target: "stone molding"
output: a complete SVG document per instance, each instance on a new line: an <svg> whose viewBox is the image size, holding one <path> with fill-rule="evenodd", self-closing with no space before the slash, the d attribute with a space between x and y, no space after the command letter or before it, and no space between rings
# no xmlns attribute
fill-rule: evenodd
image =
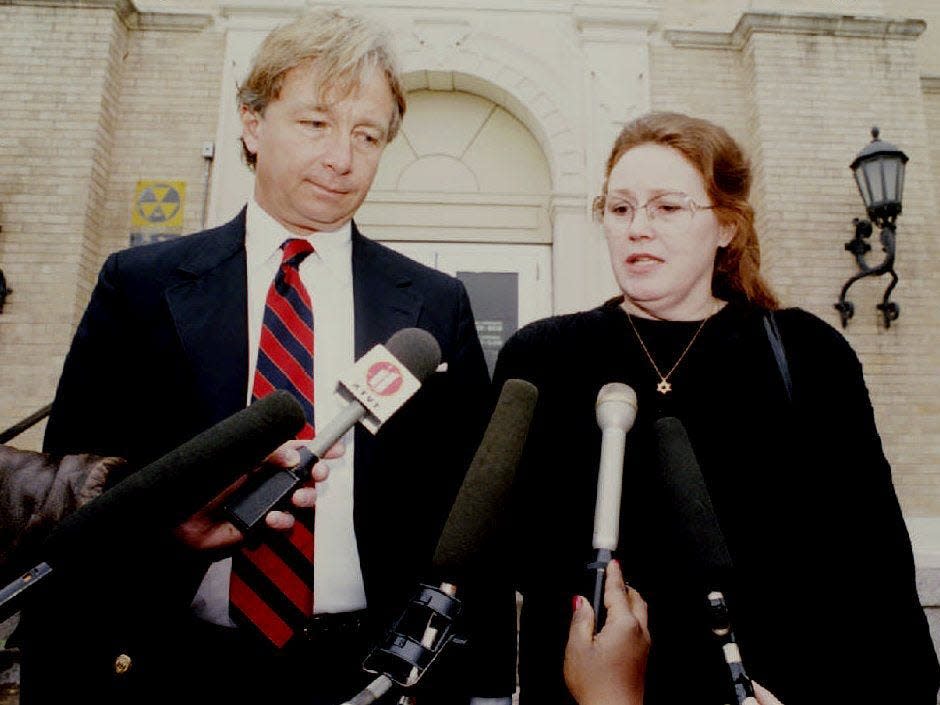
<svg viewBox="0 0 940 705"><path fill-rule="evenodd" d="M214 18L208 14L173 12L141 12L137 11L124 18L125 25L131 30L153 30L187 32L199 32L211 26Z"/></svg>
<svg viewBox="0 0 940 705"><path fill-rule="evenodd" d="M595 42L622 42L626 36L638 33L647 34L655 28L659 21L659 7L649 4L640 2L622 7L615 7L599 5L577 5L572 8L572 14L577 28L583 39Z"/></svg>
<svg viewBox="0 0 940 705"><path fill-rule="evenodd" d="M275 2L260 2L256 0L224 0L218 3L218 8L220 15L225 21L227 27L231 29L244 29L269 31L279 25L302 15L308 6L305 0L279 0Z"/></svg>
<svg viewBox="0 0 940 705"><path fill-rule="evenodd" d="M903 19L841 15L818 13L798 13L790 14L767 12L744 12L731 33L710 31L664 30L664 38L674 46L684 48L702 48L741 49L753 33L793 34L881 39L915 40L926 30L926 22L919 19Z"/></svg>
<svg viewBox="0 0 940 705"><path fill-rule="evenodd" d="M133 4L132 0L0 0L0 5L29 6L38 6L72 8L87 9L104 9L113 8L118 11L122 6L129 7L133 12Z"/></svg>
<svg viewBox="0 0 940 705"><path fill-rule="evenodd" d="M122 19L137 11L132 0L0 0L0 5L23 6L56 7L74 9L113 9Z"/></svg>
<svg viewBox="0 0 940 705"><path fill-rule="evenodd" d="M173 12L140 12L132 0L0 0L0 5L17 6L55 7L69 9L111 9L117 14L128 29L139 30L200 31L213 24L213 15L202 13L192 13L183 11Z"/></svg>
<svg viewBox="0 0 940 705"><path fill-rule="evenodd" d="M555 192L551 194L549 201L549 210L551 221L554 223L559 214L582 215L586 215L590 221L591 215L591 207L592 197L585 193L569 193Z"/></svg>
<svg viewBox="0 0 940 705"><path fill-rule="evenodd" d="M924 93L935 94L940 93L940 75L923 75L921 78L921 85Z"/></svg>

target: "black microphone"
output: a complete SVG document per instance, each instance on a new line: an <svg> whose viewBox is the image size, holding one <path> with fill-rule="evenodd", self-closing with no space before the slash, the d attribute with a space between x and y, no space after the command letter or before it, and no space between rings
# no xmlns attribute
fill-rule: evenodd
<svg viewBox="0 0 940 705"><path fill-rule="evenodd" d="M316 436L299 450L301 461L292 468L272 468L253 477L229 497L224 507L225 516L246 535L254 534L262 525L265 515L271 510L288 506L290 495L309 481L310 470L334 443L360 421L373 433L415 393L423 381L440 364L441 350L435 338L425 330L417 328L405 328L392 335L385 346L377 345L356 362L352 369L340 379L339 393L348 402L336 417L316 432Z"/></svg>
<svg viewBox="0 0 940 705"><path fill-rule="evenodd" d="M588 571L593 574L594 581L592 603L595 614L595 633L600 632L605 618L603 599L603 589L607 567L619 542L619 534L623 468L626 436L635 421L637 410L637 401L635 391L625 383L613 382L605 385L599 390L596 401L596 420L602 432L602 440L598 473L592 545L595 551L593 562L588 565Z"/></svg>
<svg viewBox="0 0 940 705"><path fill-rule="evenodd" d="M464 573L482 546L489 541L505 510L516 469L522 453L537 400L539 390L532 384L522 379L508 379L504 384L488 425L455 499L432 558L432 569L446 582L459 582L465 577Z"/></svg>
<svg viewBox="0 0 940 705"><path fill-rule="evenodd" d="M79 568L87 561L99 559L101 554L118 540L138 542L178 525L207 504L241 476L255 468L274 450L297 433L304 423L304 413L298 402L287 392L278 390L218 423L125 479L60 522L41 546L43 561L0 590L0 620L15 612L21 596L56 570Z"/></svg>
<svg viewBox="0 0 940 705"><path fill-rule="evenodd" d="M682 423L674 417L664 417L654 424L658 465L670 505L675 511L679 543L686 561L693 570L705 594L705 603L712 631L721 646L738 705L757 705L753 685L744 667L732 627L732 621L723 590L733 571L732 561L703 477L686 431Z"/></svg>
<svg viewBox="0 0 940 705"><path fill-rule="evenodd" d="M453 638L452 623L460 613L461 603L456 597L457 586L464 581L481 549L491 541L505 514L518 463L520 459L538 396L537 387L521 379L510 379L505 382L487 428L456 496L431 561L432 573L442 582L437 586L421 585L405 612L388 633L383 644L372 651L363 664L366 671L382 674L345 705L368 705L383 695L395 684L409 688L417 683L430 664Z"/></svg>

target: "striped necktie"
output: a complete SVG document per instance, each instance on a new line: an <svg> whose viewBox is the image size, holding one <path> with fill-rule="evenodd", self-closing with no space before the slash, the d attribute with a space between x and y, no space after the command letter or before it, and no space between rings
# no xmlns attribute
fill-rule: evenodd
<svg viewBox="0 0 940 705"><path fill-rule="evenodd" d="M312 613L313 603L314 511L295 511L296 522L289 532L266 532L258 545L246 546L234 555L230 587L230 613L235 623L256 630L280 649ZM282 245L283 255L282 262L267 295L255 374L252 387L252 400L260 398L277 389L289 390L303 406L308 421L298 435L300 439L314 438L314 402L313 367L314 335L311 299L299 276L299 264L314 250L309 241L289 238Z"/></svg>

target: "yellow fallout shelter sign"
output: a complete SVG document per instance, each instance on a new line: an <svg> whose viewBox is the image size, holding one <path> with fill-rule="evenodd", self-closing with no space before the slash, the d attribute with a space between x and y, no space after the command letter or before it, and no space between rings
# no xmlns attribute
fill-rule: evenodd
<svg viewBox="0 0 940 705"><path fill-rule="evenodd" d="M186 181L154 180L142 180L137 182L132 211L132 225L129 244L134 245L157 241L180 235L183 227L183 209Z"/></svg>

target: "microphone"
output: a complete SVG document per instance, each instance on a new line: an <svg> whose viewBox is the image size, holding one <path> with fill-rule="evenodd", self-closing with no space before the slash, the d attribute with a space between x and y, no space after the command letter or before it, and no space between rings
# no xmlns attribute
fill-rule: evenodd
<svg viewBox="0 0 940 705"><path fill-rule="evenodd" d="M731 618L722 588L733 571L732 561L703 477L685 428L674 416L658 419L654 426L658 467L671 505L675 511L680 545L689 564L694 570L706 593L706 603L711 629L721 646L738 705L757 705L752 683L744 667L732 627Z"/></svg>
<svg viewBox="0 0 940 705"><path fill-rule="evenodd" d="M505 509L537 401L538 391L534 385L522 379L508 379L504 384L487 428L460 487L437 544L432 560L432 568L447 582L458 582L464 579L466 570L482 546L490 539Z"/></svg>
<svg viewBox="0 0 940 705"><path fill-rule="evenodd" d="M218 423L125 479L60 522L42 545L45 561L40 563L0 590L0 620L15 612L20 598L31 588L56 570L79 566L83 562L96 557L122 537L129 537L138 542L142 537L175 527L207 504L234 481L259 465L268 455L285 441L293 437L304 424L304 413L298 402L288 392L276 391Z"/></svg>
<svg viewBox="0 0 940 705"><path fill-rule="evenodd" d="M392 335L385 345L377 345L360 358L349 372L340 379L339 395L348 402L335 418L317 431L315 437L305 446L299 449L301 460L292 468L273 468L252 478L229 497L223 509L226 517L247 536L263 525L264 516L273 509L286 506L292 493L308 482L310 470L334 443L359 421L373 433L419 389L422 382L440 364L441 352L438 343L430 333L418 328L405 328Z"/></svg>
<svg viewBox="0 0 940 705"><path fill-rule="evenodd" d="M604 385L599 391L596 402L596 419L602 433L602 438L597 487L592 545L595 550L594 561L586 568L594 573L594 586L592 603L595 614L595 634L601 629L604 619L603 590L607 567L618 545L624 456L626 435L632 427L637 414L637 401L635 391L626 384L615 382Z"/></svg>
<svg viewBox="0 0 940 705"><path fill-rule="evenodd" d="M489 423L457 494L432 557L432 573L442 581L438 586L421 585L405 612L388 633L382 646L373 649L363 664L365 671L382 674L344 705L369 705L387 692L395 683L406 688L417 684L427 668L453 638L452 624L459 615L462 604L456 597L457 585L465 580L481 549L490 542L505 511L538 396L537 387L524 380L510 379L505 382Z"/></svg>

